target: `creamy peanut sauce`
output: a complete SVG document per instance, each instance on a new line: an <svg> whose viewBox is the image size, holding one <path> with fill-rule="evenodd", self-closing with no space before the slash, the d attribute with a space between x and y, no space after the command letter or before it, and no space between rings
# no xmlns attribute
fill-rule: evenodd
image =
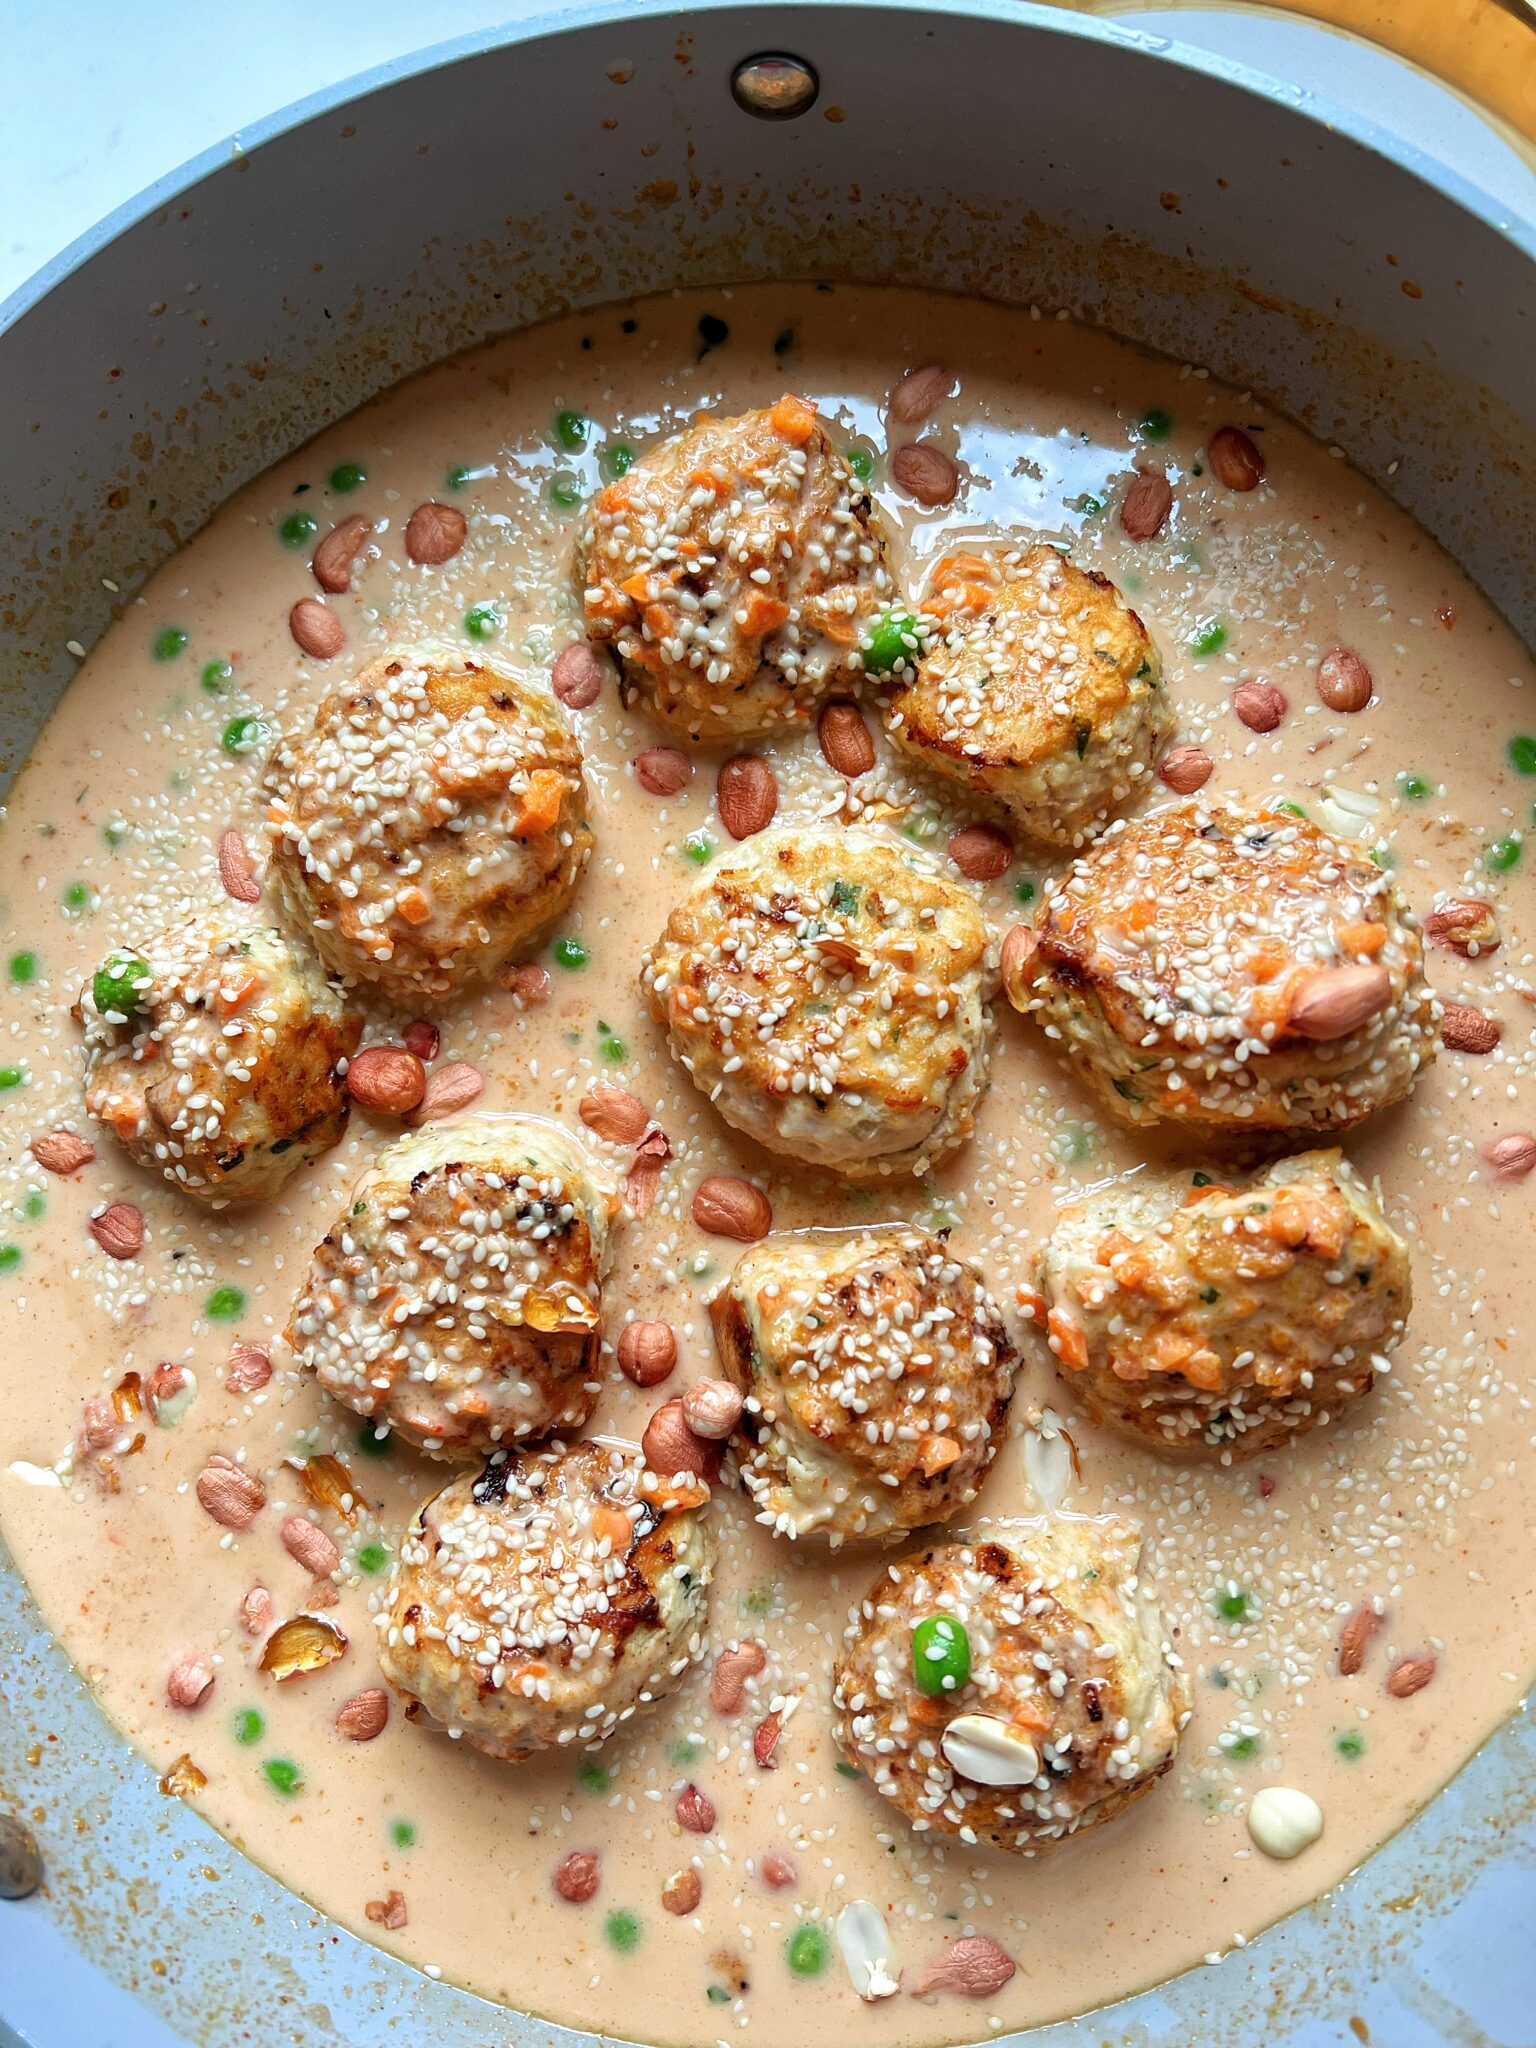
<svg viewBox="0 0 1536 2048"><path fill-rule="evenodd" d="M433 1972L554 2020L661 2041L956 2040L1076 2013L1215 1955L1338 1880L1420 1807L1518 1700L1531 1668L1536 1599L1521 1560L1536 1501L1525 1465L1535 1385L1517 1331L1531 1316L1531 1186L1496 1181L1480 1148L1536 1123L1529 896L1531 795L1508 743L1536 719L1529 658L1458 570L1368 483L1255 401L1099 335L1024 312L907 293L770 286L617 307L504 340L389 393L247 487L125 609L54 716L12 798L0 859L9 947L0 1101L8 1395L0 1413L0 1516L43 1611L126 1736L163 1772L186 1753L208 1779L194 1801L215 1826L328 1913ZM1025 1431L1049 1405L1082 1452L1064 1506L1136 1519L1196 1705L1175 1769L1123 1818L1030 1861L919 1837L868 1786L834 1767L827 1673L847 1613L880 1568L878 1554L790 1546L755 1527L729 1478L716 1489L712 1647L757 1637L769 1656L737 1719L711 1713L707 1658L675 1697L594 1752L505 1767L394 1715L377 1741L350 1745L331 1726L339 1703L378 1680L372 1623L403 1528L452 1472L399 1446L365 1456L357 1418L298 1380L280 1334L311 1250L395 1125L355 1110L347 1137L267 1206L209 1216L141 1173L84 1116L75 995L107 951L219 897L213 848L232 824L259 847L266 734L296 727L351 666L432 635L463 646L471 607L495 605L494 652L534 678L578 629L570 566L578 510L616 441L638 448L707 407L737 412L793 389L869 453L905 589L953 542L1001 527L1058 541L1120 583L1163 649L1183 740L1217 756L1210 793L1295 802L1378 846L1422 916L1443 890L1495 903L1504 943L1478 960L1431 948L1435 986L1503 1024L1494 1053L1443 1052L1410 1101L1345 1141L1411 1245L1416 1296L1407 1340L1363 1410L1256 1465L1172 1464L1092 1428L1013 1305L1057 1200L1150 1155L1147 1142L1105 1129L1034 1029L1001 1004L992 1082L974 1141L930 1177L859 1191L833 1175L799 1174L734 1137L669 1061L635 985L640 956L720 832L711 754L679 797L647 795L629 763L662 735L608 689L576 722L586 748L598 848L563 930L591 954L533 1011L495 987L445 1017L442 1055L483 1069L482 1104L566 1120L594 1078L637 1092L674 1146L650 1216L621 1222L606 1297L605 1389L592 1429L637 1438L649 1411L715 1365L703 1304L738 1248L693 1226L689 1197L704 1173L744 1171L770 1191L777 1227L908 1218L941 1228L984 1270L1025 1352L1008 1440L964 1528L1040 1508L1026 1476ZM284 1616L306 1604L307 1577L277 1539L283 1517L309 1506L290 1458L335 1453L367 1499L357 1522L318 1515L340 1545L341 1662L281 1686L260 1672L238 1605L259 1582ZM791 1937L863 1897L885 1911L908 1983L951 1935L991 1934L1020 1964L994 1996L860 2003L831 1943L820 1976L790 1969ZM116 1494L64 1458L85 1400L165 1359L192 1367L198 1393L177 1428L141 1421ZM960 381L926 429L964 468L958 502L927 513L890 485L883 395L903 369L939 358ZM280 524L307 511L324 531L357 510L380 522L348 595L331 599L350 646L329 668L297 652L286 615L314 587L306 539L285 546ZM900 766L884 743L855 797L898 806L882 823L937 848L974 813ZM1244 1823L1249 1801L1276 1784L1310 1793L1326 1817L1322 1838L1289 1863L1260 1856ZM215 1449L263 1474L270 1504L247 1534L225 1533L198 1507L192 1483ZM773 746L783 824L838 814L846 793L808 735ZM645 1394L619 1377L610 1345L633 1315L673 1322L683 1357L669 1385ZM470 514L469 544L443 568L408 566L400 535L414 505L437 496ZM1135 545L1115 518L1136 457L1169 470L1178 504L1161 537ZM1319 657L1341 643L1370 664L1378 697L1357 716L1328 711L1313 686ZM1209 474L1204 444L1230 420L1263 445L1268 481L1237 496ZM114 1263L89 1236L90 1214L118 1197L142 1207L149 1234L138 1258ZM69 1180L39 1170L26 1142L66 1121L97 1143L97 1160ZM1260 675L1283 689L1290 713L1271 736L1251 734L1228 708L1236 683ZM1340 1623L1370 1598L1387 1616L1356 1677L1336 1673ZM1023 856L983 896L999 936L1048 870ZM601 1852L601 1889L585 1906L556 1899L549 1875L571 1850ZM168 1670L190 1653L216 1660L215 1688L192 1713L166 1703ZM234 1340L272 1347L271 1384L242 1398L223 1384ZM798 1701L768 1771L754 1764L751 1731L777 1698ZM689 1779L719 1808L712 1834L680 1833L672 1809ZM698 1911L670 1917L661 1889L688 1864L703 1880ZM1384 1680L1409 1653L1437 1660L1431 1683L1404 1699ZM770 1891L759 1866L772 1851L794 1857L799 1881ZM562 409L597 423L584 451L558 445ZM365 1912L397 1890L409 1921L390 1931ZM342 463L367 473L350 492L327 481Z"/></svg>

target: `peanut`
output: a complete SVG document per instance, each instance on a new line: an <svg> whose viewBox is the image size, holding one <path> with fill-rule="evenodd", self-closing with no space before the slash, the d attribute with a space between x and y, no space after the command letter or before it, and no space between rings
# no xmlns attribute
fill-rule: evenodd
<svg viewBox="0 0 1536 2048"><path fill-rule="evenodd" d="M952 503L958 493L961 481L958 466L946 452L931 443L913 442L899 448L891 460L891 475L898 487L925 507L938 507Z"/></svg>
<svg viewBox="0 0 1536 2048"><path fill-rule="evenodd" d="M354 515L335 526L317 546L311 564L313 574L323 590L333 594L343 593L350 589L353 563L365 545L372 530L372 521L361 515Z"/></svg>
<svg viewBox="0 0 1536 2048"><path fill-rule="evenodd" d="M458 509L433 501L425 501L413 511L405 527L404 539L407 556L415 565L440 566L453 558L464 546L468 531L468 520Z"/></svg>
<svg viewBox="0 0 1536 2048"><path fill-rule="evenodd" d="M674 1811L679 1824L685 1831L705 1836L714 1829L717 1819L717 1810L710 1798L691 1780L678 1796Z"/></svg>
<svg viewBox="0 0 1536 2048"><path fill-rule="evenodd" d="M716 802L722 824L733 839L742 841L762 831L772 820L778 807L778 789L773 769L762 756L745 754L732 757L721 766L717 777Z"/></svg>
<svg viewBox="0 0 1536 2048"><path fill-rule="evenodd" d="M1034 928L1025 923L1011 927L1004 940L1001 955L1000 968L1004 991L1010 1004L1022 1013L1027 1009L1034 967L1039 952L1040 940Z"/></svg>
<svg viewBox="0 0 1536 2048"><path fill-rule="evenodd" d="M427 1086L427 1074L421 1059L401 1045L373 1045L358 1052L351 1058L346 1077L347 1094L371 1113L404 1117L421 1105Z"/></svg>
<svg viewBox="0 0 1536 2048"><path fill-rule="evenodd" d="M569 709L587 709L598 700L610 671L608 663L590 642L582 640L567 645L556 659L551 672L551 688L557 699Z"/></svg>
<svg viewBox="0 0 1536 2048"><path fill-rule="evenodd" d="M1383 1010L1391 999L1391 977L1387 969L1379 965L1355 965L1322 970L1306 979L1292 1000L1287 1027L1296 1035L1317 1042L1333 1042L1359 1029Z"/></svg>
<svg viewBox="0 0 1536 2048"><path fill-rule="evenodd" d="M756 1242L767 1235L772 1225L772 1210L767 1196L755 1185L739 1177L715 1175L700 1182L693 1197L692 1216L697 1227L706 1232L747 1243Z"/></svg>
<svg viewBox="0 0 1536 2048"><path fill-rule="evenodd" d="M1016 1972L1016 1964L994 1939L987 1936L963 1936L954 1940L920 1971L911 1988L911 1996L922 1997L937 1991L951 1991L963 1996L980 1998L993 1996L1005 1986Z"/></svg>
<svg viewBox="0 0 1536 2048"><path fill-rule="evenodd" d="M948 843L949 857L967 879L979 882L997 879L1006 872L1013 859L1013 844L1007 833L992 825L977 824L966 827L952 836Z"/></svg>
<svg viewBox="0 0 1536 2048"><path fill-rule="evenodd" d="M537 1007L548 1000L552 987L551 977L546 969L534 963L524 963L508 970L501 976L501 985L523 1006L528 1008Z"/></svg>
<svg viewBox="0 0 1536 2048"><path fill-rule="evenodd" d="M334 1717L334 1724L339 1734L346 1740L359 1743L374 1740L383 1731L389 1719L390 1697L384 1688L374 1687L358 1693L344 1701Z"/></svg>
<svg viewBox="0 0 1536 2048"><path fill-rule="evenodd" d="M600 1858L596 1852L573 1852L565 1857L554 1872L551 1881L555 1895L567 1903L584 1904L594 1897L600 1885Z"/></svg>
<svg viewBox="0 0 1536 2048"><path fill-rule="evenodd" d="M1358 713L1369 704L1373 690L1373 680L1369 669L1361 658L1351 650L1339 646L1323 656L1317 671L1316 686L1319 698L1329 708L1342 713Z"/></svg>
<svg viewBox="0 0 1536 2048"><path fill-rule="evenodd" d="M860 710L852 701L840 699L825 704L818 721L818 740L823 757L834 771L850 779L866 774L875 767L876 755L873 740Z"/></svg>
<svg viewBox="0 0 1536 2048"><path fill-rule="evenodd" d="M1337 1668L1340 1676L1354 1676L1362 1667L1371 1641L1384 1624L1385 1616L1377 1612L1371 1603L1365 1602L1355 1608L1346 1619L1339 1633L1337 1649Z"/></svg>
<svg viewBox="0 0 1536 2048"><path fill-rule="evenodd" d="M765 1769L776 1768L773 1757L783 1730L782 1716L776 1712L771 1712L758 1723L753 1732L752 1744L754 1759L758 1766Z"/></svg>
<svg viewBox="0 0 1536 2048"><path fill-rule="evenodd" d="M659 796L676 795L692 781L695 765L688 755L677 748L657 746L642 751L635 759L634 766L637 780L648 793Z"/></svg>
<svg viewBox="0 0 1536 2048"><path fill-rule="evenodd" d="M123 1201L116 1201L107 1205L89 1220L90 1233L102 1250L115 1260L125 1261L136 1257L143 1246L145 1235L144 1219L138 1207Z"/></svg>
<svg viewBox="0 0 1536 2048"><path fill-rule="evenodd" d="M690 1866L674 1874L663 1887L661 1898L665 1910L672 1915L680 1917L690 1914L698 1908L702 1895L702 1882L698 1871Z"/></svg>
<svg viewBox="0 0 1536 2048"><path fill-rule="evenodd" d="M734 1432L743 1411L744 1399L740 1390L729 1382L716 1379L704 1379L697 1382L682 1398L683 1417L695 1435L710 1441L724 1441Z"/></svg>
<svg viewBox="0 0 1536 2048"><path fill-rule="evenodd" d="M406 1050L424 1063L429 1063L437 1058L441 1044L441 1035L438 1027L428 1020L418 1019L408 1024L402 1035Z"/></svg>
<svg viewBox="0 0 1536 2048"><path fill-rule="evenodd" d="M265 1347L239 1342L232 1347L226 1373L226 1391L241 1394L258 1390L267 1384L272 1374L270 1357Z"/></svg>
<svg viewBox="0 0 1536 2048"><path fill-rule="evenodd" d="M261 889L245 839L239 831L230 828L221 836L217 851L217 867L221 886L232 900L253 905L261 899Z"/></svg>
<svg viewBox="0 0 1536 2048"><path fill-rule="evenodd" d="M340 1554L337 1546L330 1536L304 1515L294 1514L285 1519L281 1526L280 1537L285 1549L314 1578L327 1578L340 1567Z"/></svg>
<svg viewBox="0 0 1536 2048"><path fill-rule="evenodd" d="M37 1135L31 1140L29 1149L38 1164L48 1171L60 1175L67 1175L94 1161L96 1154L93 1146L72 1132L61 1129Z"/></svg>
<svg viewBox="0 0 1536 2048"><path fill-rule="evenodd" d="M1289 707L1285 694L1275 685L1262 679L1252 679L1238 684L1231 697L1233 711L1240 721L1252 731L1263 734L1275 730L1285 718Z"/></svg>
<svg viewBox="0 0 1536 2048"><path fill-rule="evenodd" d="M210 1660L200 1656L189 1656L179 1659L168 1675L166 1691L170 1705L183 1711L194 1711L204 1702L214 1685L216 1674Z"/></svg>
<svg viewBox="0 0 1536 2048"><path fill-rule="evenodd" d="M664 1382L675 1369L678 1353L676 1336L671 1326L663 1321L637 1321L627 1325L621 1333L616 1347L619 1366L625 1377L638 1386L647 1388Z"/></svg>
<svg viewBox="0 0 1536 2048"><path fill-rule="evenodd" d="M346 645L346 633L341 621L322 601L307 597L295 604L289 612L289 627L291 636L302 652L314 660L328 661L340 654Z"/></svg>
<svg viewBox="0 0 1536 2048"><path fill-rule="evenodd" d="M747 1679L761 1675L767 1664L767 1652L762 1642L751 1641L727 1647L718 1654L712 1672L710 1690L711 1707L718 1713L729 1717L740 1712L745 1702Z"/></svg>
<svg viewBox="0 0 1536 2048"><path fill-rule="evenodd" d="M1157 774L1167 787L1180 795L1189 795L1200 789L1211 778L1215 765L1213 758L1202 748L1192 745L1180 745L1166 751L1158 764Z"/></svg>
<svg viewBox="0 0 1536 2048"><path fill-rule="evenodd" d="M1502 1027L1497 1020L1472 1007L1454 1002L1446 1002L1443 1006L1441 1032L1442 1042L1448 1049L1474 1055L1485 1055L1493 1051L1502 1038Z"/></svg>
<svg viewBox="0 0 1536 2048"><path fill-rule="evenodd" d="M888 416L906 425L916 425L926 420L954 390L956 378L947 367L937 363L928 363L905 373L891 389L887 402Z"/></svg>
<svg viewBox="0 0 1536 2048"><path fill-rule="evenodd" d="M219 1525L232 1530L244 1530L252 1526L266 1502L266 1490L260 1479L224 1455L212 1454L196 1483L196 1496L201 1506Z"/></svg>
<svg viewBox="0 0 1536 2048"><path fill-rule="evenodd" d="M1207 457L1212 471L1225 487L1236 492L1250 492L1263 480L1265 473L1264 458L1254 441L1241 429L1228 425L1217 430L1207 445Z"/></svg>
<svg viewBox="0 0 1536 2048"><path fill-rule="evenodd" d="M1526 1132L1505 1134L1483 1146L1483 1157L1497 1178L1512 1182L1524 1180L1536 1166L1536 1135Z"/></svg>
<svg viewBox="0 0 1536 2048"><path fill-rule="evenodd" d="M452 1062L436 1070L428 1079L420 1102L409 1120L418 1126L440 1117L452 1114L474 1102L484 1090L485 1082L478 1069L468 1062Z"/></svg>
<svg viewBox="0 0 1536 2048"><path fill-rule="evenodd" d="M687 1472L711 1484L720 1476L722 1448L697 1436L685 1421L682 1401L674 1399L665 1404L653 1414L643 1434L641 1446L647 1469L665 1480Z"/></svg>
<svg viewBox="0 0 1536 2048"><path fill-rule="evenodd" d="M654 1129L641 1140L626 1178L625 1199L635 1217L642 1220L647 1214L655 1199L664 1165L671 1155L670 1141L664 1132Z"/></svg>
<svg viewBox="0 0 1536 2048"><path fill-rule="evenodd" d="M1467 958L1481 957L1497 950L1500 944L1500 934L1493 907L1484 900L1470 898L1447 898L1438 902L1424 920L1425 934L1436 944Z"/></svg>
<svg viewBox="0 0 1536 2048"><path fill-rule="evenodd" d="M1424 1689L1436 1675L1437 1659L1433 1653L1422 1652L1405 1655L1394 1664L1385 1681L1385 1691L1394 1698L1408 1698Z"/></svg>
<svg viewBox="0 0 1536 2048"><path fill-rule="evenodd" d="M623 1145L635 1145L643 1135L650 1121L645 1105L629 1091L599 1083L589 1089L578 1105L578 1114L582 1122L602 1141Z"/></svg>
<svg viewBox="0 0 1536 2048"><path fill-rule="evenodd" d="M1166 477L1159 472L1139 475L1129 486L1122 500L1119 513L1119 524L1129 539L1140 543L1153 538L1160 532L1172 509L1173 491Z"/></svg>

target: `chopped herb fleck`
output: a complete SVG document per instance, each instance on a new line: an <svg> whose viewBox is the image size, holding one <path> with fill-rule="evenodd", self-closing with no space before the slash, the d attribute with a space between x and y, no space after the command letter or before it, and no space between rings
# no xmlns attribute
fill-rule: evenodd
<svg viewBox="0 0 1536 2048"><path fill-rule="evenodd" d="M605 1921L605 1935L610 1945L621 1954L631 1952L639 1943L641 1932L639 1920L633 1913L621 1909L608 1914Z"/></svg>

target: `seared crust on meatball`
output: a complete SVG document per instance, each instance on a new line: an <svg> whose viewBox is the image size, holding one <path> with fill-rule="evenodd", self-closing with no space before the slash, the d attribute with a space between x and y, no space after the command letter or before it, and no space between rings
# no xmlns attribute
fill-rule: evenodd
<svg viewBox="0 0 1536 2048"><path fill-rule="evenodd" d="M434 1455L483 1458L504 1445L583 1425L599 1393L601 1281L618 1196L580 1142L559 1126L532 1117L484 1114L433 1125L386 1148L356 1185L344 1211L316 1252L285 1332L299 1362L332 1396Z"/></svg>
<svg viewBox="0 0 1536 2048"><path fill-rule="evenodd" d="M1159 1607L1140 1567L1141 1535L1124 1522L1059 1515L1048 1522L998 1522L969 1542L929 1550L884 1569L851 1619L833 1683L834 1735L845 1755L921 1832L930 1831L1028 1854L1112 1818L1144 1794L1172 1762L1190 1709L1187 1683L1167 1645ZM969 1681L937 1695L920 1689L915 1676L913 1629L940 1615L961 1625L969 1646Z"/></svg>
<svg viewBox="0 0 1536 2048"><path fill-rule="evenodd" d="M1406 1095L1435 1053L1438 1008L1424 977L1421 930L1392 879L1361 849L1300 816L1191 801L1115 826L1047 890L1037 930L1038 947L1010 981L1010 999L1037 1017L1114 1118L1133 1127L1169 1120L1215 1133L1246 1131L1342 1131Z"/></svg>
<svg viewBox="0 0 1536 2048"><path fill-rule="evenodd" d="M807 722L821 696L859 680L862 623L891 596L883 530L867 490L816 424L814 405L788 395L773 407L726 419L703 415L694 426L661 442L595 497L584 534L581 565L587 632L619 653L625 685L664 725L705 740L759 734Z"/></svg>
<svg viewBox="0 0 1536 2048"><path fill-rule="evenodd" d="M89 983L75 1007L87 1044L86 1104L137 1163L162 1173L172 1186L208 1205L268 1199L302 1166L334 1145L345 1131L349 1107L343 1074L363 1027L310 948L231 906L185 920L118 958L133 960L137 983L132 1013L99 1011Z"/></svg>
<svg viewBox="0 0 1536 2048"><path fill-rule="evenodd" d="M703 1651L714 1543L698 1509L668 1505L645 1490L638 1451L590 1441L491 1461L480 1476L462 1475L422 1508L401 1550L380 1628L379 1659L384 1676L406 1702L407 1718L428 1719L502 1761L518 1762L544 1749L598 1746L639 1710L669 1694Z"/></svg>
<svg viewBox="0 0 1536 2048"><path fill-rule="evenodd" d="M642 964L641 987L677 1058L729 1123L773 1151L860 1178L921 1172L968 1137L986 1080L993 1024L987 1003L996 979L987 927L975 896L920 852L864 829L835 827L768 830L714 863L673 915Z"/></svg>
<svg viewBox="0 0 1536 2048"><path fill-rule="evenodd" d="M1122 806L1145 790L1174 720L1162 681L1162 658L1140 619L1105 575L1080 570L1054 547L1036 544L1026 550L997 548L951 555L939 564L923 609L942 626L926 643L911 677L889 700L885 721L894 744L920 764L1003 806L1020 829L1041 845L1082 846Z"/></svg>
<svg viewBox="0 0 1536 2048"><path fill-rule="evenodd" d="M402 1005L438 1005L527 953L568 906L592 847L580 743L549 693L482 659L429 650L380 658L322 702L307 733L278 742L267 770L273 870L293 921L308 931L333 969Z"/></svg>
<svg viewBox="0 0 1536 2048"><path fill-rule="evenodd" d="M1049 1344L1066 1378L1095 1418L1166 1449L1254 1454L1335 1418L1371 1390L1375 1369L1402 1337L1411 1302L1409 1254L1370 1190L1336 1149L1291 1156L1255 1176L1181 1172L1138 1173L1064 1206L1039 1261L1039 1279Z"/></svg>
<svg viewBox="0 0 1536 2048"><path fill-rule="evenodd" d="M789 1538L820 1536L836 1547L848 1538L894 1539L919 1526L945 1521L974 1498L1000 1445L1011 1396L1016 1353L996 1304L977 1273L936 1237L911 1225L893 1225L854 1233L817 1230L770 1237L747 1251L710 1307L721 1365L747 1394L737 1449L740 1475L761 1522Z"/></svg>

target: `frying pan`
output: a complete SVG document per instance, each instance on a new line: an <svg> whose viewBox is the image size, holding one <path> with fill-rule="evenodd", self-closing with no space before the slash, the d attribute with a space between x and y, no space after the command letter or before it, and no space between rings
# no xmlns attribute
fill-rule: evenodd
<svg viewBox="0 0 1536 2048"><path fill-rule="evenodd" d="M1060 309L1261 392L1376 480L1458 558L1529 641L1536 627L1536 234L1427 158L1293 87L1091 17L993 0L921 6L594 6L415 57L303 104L155 188L69 251L0 311L0 772L12 773L87 649L146 577L234 488L384 386L489 334L637 291L783 275L913 283ZM30 1899L0 1903L0 2042L48 2048L346 2044L348 2048L577 2048L591 2038L486 2005L363 1944L283 1889L173 1798L103 1718L0 1549L0 1813L23 1818L40 1845L47 1881ZM1530 2045L1536 1735L1518 1715L1404 1832L1334 1893L1224 1959L1092 2019L1031 2034L1032 2047L1187 2048L1219 2039L1301 2048L1359 2042ZM1530 73L1503 79L1502 110L1520 126ZM788 70L741 65L767 52L791 57Z"/></svg>

